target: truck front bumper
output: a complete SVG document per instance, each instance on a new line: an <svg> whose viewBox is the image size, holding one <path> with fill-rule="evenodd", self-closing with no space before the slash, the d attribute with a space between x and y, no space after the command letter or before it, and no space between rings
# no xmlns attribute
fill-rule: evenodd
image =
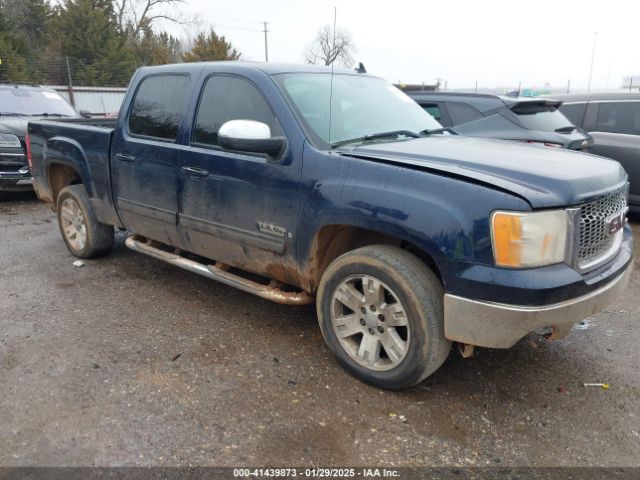
<svg viewBox="0 0 640 480"><path fill-rule="evenodd" d="M628 284L633 268L632 260L624 270L608 283L584 295L552 304L539 306L525 306L474 300L456 295L444 294L444 316L445 338L467 344L492 348L509 348L522 338L532 332L547 328L553 329L552 338L562 338L568 335L575 323L604 309L618 297Z"/></svg>
<svg viewBox="0 0 640 480"><path fill-rule="evenodd" d="M14 171L3 171L0 166L0 191L18 191L33 190L33 181L30 174L29 167L25 165L24 167Z"/></svg>

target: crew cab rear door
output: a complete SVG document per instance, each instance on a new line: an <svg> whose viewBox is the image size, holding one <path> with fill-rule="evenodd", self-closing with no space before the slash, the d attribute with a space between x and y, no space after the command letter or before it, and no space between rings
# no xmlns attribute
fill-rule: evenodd
<svg viewBox="0 0 640 480"><path fill-rule="evenodd" d="M285 281L289 278L282 267L291 261L291 247L297 226L301 164L301 145L292 146L291 141L285 151L276 158L264 155L225 150L218 145L218 131L225 122L232 120L253 120L268 124L272 136L284 136L285 134L272 106L257 85L244 76L215 73L205 77L193 118L193 125L188 149L184 151L180 161L181 187L179 202L179 225L189 251L213 259Z"/></svg>
<svg viewBox="0 0 640 480"><path fill-rule="evenodd" d="M157 241L176 246L181 246L177 224L178 196L178 166L181 146L176 143L179 133L184 126L190 91L191 76L180 73L149 74L141 79L128 110L121 113L123 120L119 122L113 137L111 164L113 193L119 216L127 229Z"/></svg>

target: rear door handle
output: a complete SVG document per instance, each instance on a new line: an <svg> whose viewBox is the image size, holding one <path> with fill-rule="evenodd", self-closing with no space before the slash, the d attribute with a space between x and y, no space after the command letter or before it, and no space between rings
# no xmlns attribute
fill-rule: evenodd
<svg viewBox="0 0 640 480"><path fill-rule="evenodd" d="M135 162L135 157L131 155L119 153L115 153L115 158L121 161L130 163Z"/></svg>
<svg viewBox="0 0 640 480"><path fill-rule="evenodd" d="M205 177L209 175L209 171L195 167L182 166L181 169L182 172L188 175L196 177Z"/></svg>

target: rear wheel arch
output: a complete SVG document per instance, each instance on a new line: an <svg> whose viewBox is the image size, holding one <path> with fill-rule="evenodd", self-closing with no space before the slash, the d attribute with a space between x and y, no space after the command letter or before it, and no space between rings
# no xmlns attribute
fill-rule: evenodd
<svg viewBox="0 0 640 480"><path fill-rule="evenodd" d="M78 169L63 162L54 160L47 166L47 174L48 184L51 191L53 204L56 205L60 192L66 187L70 185L85 184Z"/></svg>

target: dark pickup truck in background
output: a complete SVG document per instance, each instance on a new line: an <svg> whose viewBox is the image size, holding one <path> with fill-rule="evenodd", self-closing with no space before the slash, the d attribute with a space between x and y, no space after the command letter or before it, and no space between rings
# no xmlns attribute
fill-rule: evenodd
<svg viewBox="0 0 640 480"><path fill-rule="evenodd" d="M606 307L627 284L633 266L631 230L626 223L627 175L617 162L577 152L452 135L406 95L379 78L359 73L309 66L218 62L143 68L135 73L119 116L114 124L70 121L38 121L29 123L30 161L37 195L57 210L61 233L71 253L85 259L106 254L112 248L115 226L132 232L125 242L129 248L274 301L295 305L316 302L320 326L327 344L347 370L368 382L389 389L404 389L426 378L442 364L456 341L468 352L475 346L508 348L530 332L541 331L554 338L566 337L575 322Z"/></svg>
<svg viewBox="0 0 640 480"><path fill-rule="evenodd" d="M0 85L0 199L8 192L27 191L32 189L32 181L27 161L26 148L26 139L28 121L44 118L61 117L80 117L79 113L56 91L38 86L11 84Z"/></svg>

